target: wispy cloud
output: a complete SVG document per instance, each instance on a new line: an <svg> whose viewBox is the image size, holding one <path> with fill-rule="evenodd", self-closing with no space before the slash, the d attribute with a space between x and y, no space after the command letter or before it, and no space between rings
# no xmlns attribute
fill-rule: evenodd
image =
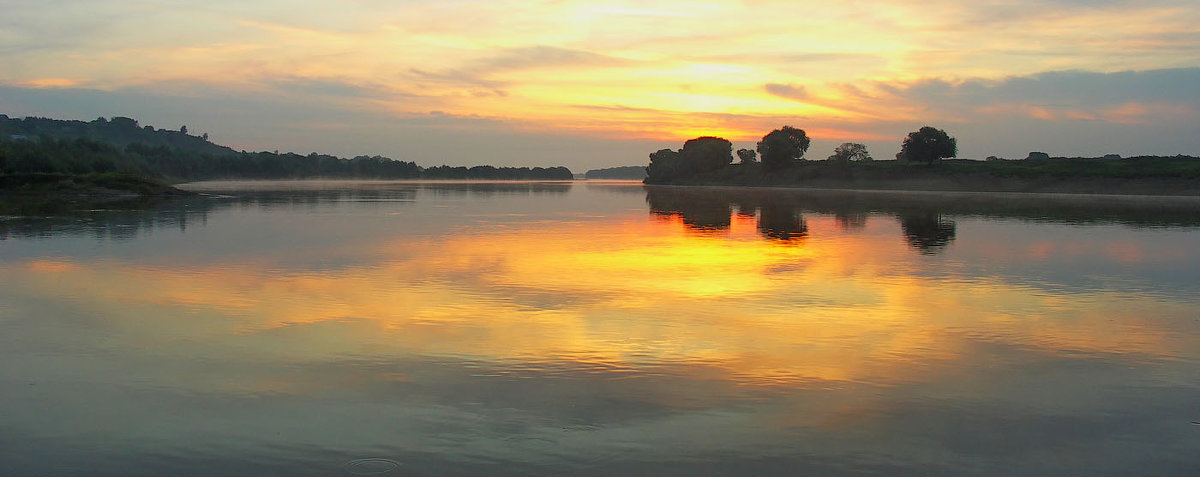
<svg viewBox="0 0 1200 477"><path fill-rule="evenodd" d="M1034 104L1049 108L1081 108L1104 109L1131 102L1144 103L1190 104L1200 106L1200 89L1193 86L1200 83L1200 68L1130 71L1107 73L1076 71L1048 72L1027 76L998 79L973 79L956 82L933 79L902 85L895 91L898 96L923 104L934 109L973 108L999 104Z"/></svg>
<svg viewBox="0 0 1200 477"><path fill-rule="evenodd" d="M764 90L768 93L783 98L798 101L804 101L811 98L809 94L804 86L785 84L769 83L764 86Z"/></svg>
<svg viewBox="0 0 1200 477"><path fill-rule="evenodd" d="M79 86L86 82L85 80L68 78L34 78L27 80L14 82L13 85L17 86L41 89L66 88L70 88Z"/></svg>
<svg viewBox="0 0 1200 477"><path fill-rule="evenodd" d="M1020 130L1020 121L1034 122L1068 140L1104 141L1083 133L1083 124L1109 135L1140 129L1172 130L1165 121L1190 121L1197 107L1200 10L1187 0L961 2L957 0L848 2L821 5L783 0L635 1L536 0L531 2L333 0L176 2L53 0L33 3L0 0L0 82L23 99L0 97L0 107L88 111L87 115L124 114L120 103L95 99L118 96L178 123L174 105L149 102L207 99L256 118L265 137L271 122L317 124L369 124L391 117L406 127L433 127L411 121L436 110L485 135L500 123L513 130L614 139L652 139L667 142L710 133L748 140L784 123L804 126L821 139L875 138L883 145L913 126L935 122L970 131L960 144L1002 144L1000 133ZM394 144L396 135L382 131L374 142ZM1166 140L1186 153L1187 139ZM203 106L189 113L223 116ZM261 111L246 112L243 104L259 104ZM487 118L485 123L469 123L465 118ZM119 111L96 111L101 104Z"/></svg>
<svg viewBox="0 0 1200 477"><path fill-rule="evenodd" d="M627 65L633 63L632 61L587 51L540 45L529 47L514 48L502 50L495 55L483 58L472 62L464 69L469 72L480 73L487 73L503 71L549 68L610 66Z"/></svg>

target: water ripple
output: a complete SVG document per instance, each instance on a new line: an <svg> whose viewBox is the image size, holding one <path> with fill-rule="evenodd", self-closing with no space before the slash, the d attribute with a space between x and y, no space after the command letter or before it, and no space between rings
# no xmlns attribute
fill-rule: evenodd
<svg viewBox="0 0 1200 477"><path fill-rule="evenodd" d="M382 458L364 458L350 461L343 466L348 473L355 475L386 475L400 468L401 464L394 460Z"/></svg>

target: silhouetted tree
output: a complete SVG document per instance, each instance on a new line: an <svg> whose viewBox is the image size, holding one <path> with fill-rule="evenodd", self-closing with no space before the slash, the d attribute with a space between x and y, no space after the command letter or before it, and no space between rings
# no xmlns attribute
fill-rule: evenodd
<svg viewBox="0 0 1200 477"><path fill-rule="evenodd" d="M185 134L189 133L188 132L186 125L182 125L180 129L180 133Z"/></svg>
<svg viewBox="0 0 1200 477"><path fill-rule="evenodd" d="M746 149L740 149L735 152L742 164L748 164L757 162L757 154L754 150Z"/></svg>
<svg viewBox="0 0 1200 477"><path fill-rule="evenodd" d="M732 161L732 145L730 141L718 137L706 136L693 139L687 141L679 152L682 160L689 170L689 175L696 173L714 171L728 166Z"/></svg>
<svg viewBox="0 0 1200 477"><path fill-rule="evenodd" d="M943 158L955 157L957 153L956 140L948 135L945 131L927 126L915 132L909 133L902 143L902 149L896 158L911 161L931 164Z"/></svg>
<svg viewBox="0 0 1200 477"><path fill-rule="evenodd" d="M833 155L828 157L829 161L844 163L854 161L872 161L873 159L868 152L864 144L847 142L842 144L835 148Z"/></svg>
<svg viewBox="0 0 1200 477"><path fill-rule="evenodd" d="M647 168L646 183L666 183L676 179L688 177L696 174L718 170L727 166L732 162L732 143L726 139L709 136L688 140L680 151L673 151L669 149L663 149L649 155L651 162Z"/></svg>
<svg viewBox="0 0 1200 477"><path fill-rule="evenodd" d="M778 169L789 166L802 157L810 145L810 141L804 130L785 125L781 128L773 131L764 136L761 141L757 143L757 151L761 158L762 164L769 169Z"/></svg>
<svg viewBox="0 0 1200 477"><path fill-rule="evenodd" d="M670 149L662 149L649 155L650 163L646 169L647 175L646 183L663 183L682 176L685 172L682 160L679 153Z"/></svg>

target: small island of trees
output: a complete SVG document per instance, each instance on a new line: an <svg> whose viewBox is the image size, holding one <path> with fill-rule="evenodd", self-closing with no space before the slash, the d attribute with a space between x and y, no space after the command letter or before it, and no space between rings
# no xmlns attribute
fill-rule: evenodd
<svg viewBox="0 0 1200 477"><path fill-rule="evenodd" d="M732 142L721 137L706 136L688 140L680 150L662 149L650 154L644 183L656 185L724 185L801 187L846 189L1111 193L1200 195L1200 158L1189 156L1161 157L1157 156L1080 158L1051 157L1038 151L1021 160L1001 160L992 156L986 161L957 159L958 141L944 130L928 125L904 136L896 160L876 161L863 143L843 142L824 160L807 160L811 139L803 129L785 125L764 135L754 149L733 150Z"/></svg>
<svg viewBox="0 0 1200 477"><path fill-rule="evenodd" d="M735 175L760 174L771 174L790 169L809 161L803 159L811 144L811 140L803 129L785 125L764 135L754 150L740 149L736 152L739 162L734 164L732 144L728 139L710 136L700 137L687 141L681 150L663 149L650 154L650 163L646 170L648 183L666 184L701 176L729 178ZM956 140L941 129L924 127L907 135L896 158L902 162L918 162L930 164L945 158L955 157L957 153ZM827 164L842 165L859 162L870 162L874 160L864 144L848 142L838 146L826 160Z"/></svg>

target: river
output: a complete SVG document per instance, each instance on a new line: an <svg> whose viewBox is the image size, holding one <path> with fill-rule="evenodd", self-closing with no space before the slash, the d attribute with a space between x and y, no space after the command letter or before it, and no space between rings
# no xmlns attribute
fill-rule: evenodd
<svg viewBox="0 0 1200 477"><path fill-rule="evenodd" d="M1193 199L801 191L648 187L628 182L303 182L200 182L184 186L206 194L144 209L86 211L64 217L0 217L0 475L1200 475L1200 205Z"/></svg>

